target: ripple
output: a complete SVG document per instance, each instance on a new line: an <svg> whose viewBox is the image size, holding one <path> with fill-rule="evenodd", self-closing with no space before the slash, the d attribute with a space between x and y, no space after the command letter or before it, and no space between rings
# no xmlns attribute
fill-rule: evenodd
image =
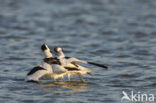
<svg viewBox="0 0 156 103"><path fill-rule="evenodd" d="M10 39L17 40L21 40L24 39L22 40L28 39L26 37L14 36L4 36L2 37L1 35L1 39L6 39L6 40Z"/></svg>
<svg viewBox="0 0 156 103"><path fill-rule="evenodd" d="M156 83L153 83L146 85L146 87L155 87L156 85Z"/></svg>
<svg viewBox="0 0 156 103"><path fill-rule="evenodd" d="M119 74L121 75L117 75L116 77L123 78L136 78L140 76L142 74Z"/></svg>

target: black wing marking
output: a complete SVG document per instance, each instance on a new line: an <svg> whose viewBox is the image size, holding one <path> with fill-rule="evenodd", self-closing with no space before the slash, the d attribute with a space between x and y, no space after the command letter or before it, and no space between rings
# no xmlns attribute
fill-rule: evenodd
<svg viewBox="0 0 156 103"><path fill-rule="evenodd" d="M31 75L40 70L47 70L42 67L38 66L36 67L35 67L32 69L31 70L27 75L29 75L27 76Z"/></svg>
<svg viewBox="0 0 156 103"><path fill-rule="evenodd" d="M71 62L71 64L75 65L73 66L79 67L75 62Z"/></svg>
<svg viewBox="0 0 156 103"><path fill-rule="evenodd" d="M55 57L56 58L51 57L50 58L46 58L42 59L45 60L43 61L49 64L56 64L61 65L61 63L59 59Z"/></svg>
<svg viewBox="0 0 156 103"><path fill-rule="evenodd" d="M65 59L70 59L72 57L65 57Z"/></svg>
<svg viewBox="0 0 156 103"><path fill-rule="evenodd" d="M75 68L67 67L63 67L69 71L76 71L74 70L79 71L79 69Z"/></svg>
<svg viewBox="0 0 156 103"><path fill-rule="evenodd" d="M59 59L56 57L54 57L55 61L54 64L62 65L61 64L60 59Z"/></svg>
<svg viewBox="0 0 156 103"><path fill-rule="evenodd" d="M107 69L109 68L105 65L96 63L90 62L87 63L90 64L100 67Z"/></svg>

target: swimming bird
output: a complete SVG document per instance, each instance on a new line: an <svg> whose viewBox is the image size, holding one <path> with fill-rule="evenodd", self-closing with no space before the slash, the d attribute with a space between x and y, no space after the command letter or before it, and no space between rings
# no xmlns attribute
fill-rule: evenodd
<svg viewBox="0 0 156 103"><path fill-rule="evenodd" d="M82 77L82 75L87 74L89 74L92 70L79 65L75 63L68 63L66 64L61 61L60 62L59 60L60 64L52 64L52 66L54 73L58 73L58 74L62 73L67 75L68 76L68 80L70 80L70 76L79 76L82 81L84 81ZM49 55L51 55L51 50L49 49L47 45L43 44L41 48L42 48L43 51L46 49L44 48L48 48L46 52L44 52L46 56ZM49 57L49 61L47 57L47 59L48 61L52 62L53 56L52 58L50 58ZM59 58L54 58L60 60L62 59Z"/></svg>
<svg viewBox="0 0 156 103"><path fill-rule="evenodd" d="M47 60L45 57L43 60L43 65L39 66L36 66L31 69L27 74L27 78L26 76L25 81L30 82L38 82L40 78L53 78L55 82L58 78L60 78L64 79L64 75L66 75L66 73L53 73L52 69L51 64L60 64L58 59L54 58L51 57L52 62L47 61Z"/></svg>
<svg viewBox="0 0 156 103"><path fill-rule="evenodd" d="M43 65L39 66L36 66L31 69L27 74L26 79L25 77L25 81L32 82L38 82L40 78L53 78L55 82L57 80L55 79L62 78L63 80L65 73L54 73L52 67L51 68L51 63L47 63L49 62L44 60L46 59L43 59ZM45 56L45 57L50 58L48 57L53 58L52 52L50 50L47 46L47 44L46 46L45 44L41 46L41 50L44 52ZM59 62L56 57L55 59L54 57L53 64L59 64Z"/></svg>
<svg viewBox="0 0 156 103"><path fill-rule="evenodd" d="M51 63L50 65L47 61L46 63L43 59L43 65L39 66L36 66L31 69L27 74L26 79L25 77L25 81L31 82L35 82L40 81L38 80L42 77L46 77L47 79L49 75L49 78L51 73L52 75L53 71L51 65ZM41 49L45 51L43 51L45 55L45 57L52 57L52 54L49 48L46 48L46 46L41 46Z"/></svg>
<svg viewBox="0 0 156 103"><path fill-rule="evenodd" d="M66 65L71 63L75 65L76 66L77 65L76 62L82 63L89 64L100 67L107 69L109 68L105 65L97 63L91 62L80 60L76 58L72 57L67 57L65 56L63 51L61 47L55 47L54 50L56 52L58 56L57 58L60 60L62 65Z"/></svg>
<svg viewBox="0 0 156 103"><path fill-rule="evenodd" d="M82 75L87 74L91 74L89 73L93 70L84 67L77 64L75 63L77 62L81 63L90 64L100 67L107 69L108 67L102 64L95 63L86 61L80 60L76 58L70 57L66 57L62 49L63 48L57 47L53 49L55 50L54 51L57 53L58 57L57 57L60 61L61 65L63 65L66 70L67 68L66 74L67 72L68 80L70 80L70 75L78 75L81 79L82 80L83 80Z"/></svg>

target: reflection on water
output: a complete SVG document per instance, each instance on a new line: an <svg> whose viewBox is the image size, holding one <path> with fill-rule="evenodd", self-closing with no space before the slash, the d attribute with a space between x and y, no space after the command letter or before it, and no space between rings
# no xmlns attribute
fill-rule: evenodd
<svg viewBox="0 0 156 103"><path fill-rule="evenodd" d="M42 82L36 83L43 86L51 87L66 88L70 90L66 91L62 92L62 93L66 93L81 92L87 92L88 88L92 83L79 81L59 81L55 82Z"/></svg>

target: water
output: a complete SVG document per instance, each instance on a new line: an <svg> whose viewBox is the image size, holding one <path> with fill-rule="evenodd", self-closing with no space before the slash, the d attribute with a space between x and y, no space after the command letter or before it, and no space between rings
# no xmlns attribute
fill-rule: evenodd
<svg viewBox="0 0 156 103"><path fill-rule="evenodd" d="M137 93L139 91L143 93L151 93L156 95L156 75L155 77L156 69L156 28L156 1L154 0L0 0L0 60L1 64L0 75L0 103L121 103L122 91L130 92L132 90ZM73 82L65 82L36 84L24 82L25 75L34 65L41 64L41 60L44 57L39 47L44 43L48 44L51 49L56 46L64 47L63 48L67 56L73 56L83 60L88 60L90 61L104 63L109 66L109 70L105 70L99 67L89 66L95 70L91 76L85 76L86 83L76 82L76 78L72 78ZM146 102L137 102L140 103L148 103Z"/></svg>

